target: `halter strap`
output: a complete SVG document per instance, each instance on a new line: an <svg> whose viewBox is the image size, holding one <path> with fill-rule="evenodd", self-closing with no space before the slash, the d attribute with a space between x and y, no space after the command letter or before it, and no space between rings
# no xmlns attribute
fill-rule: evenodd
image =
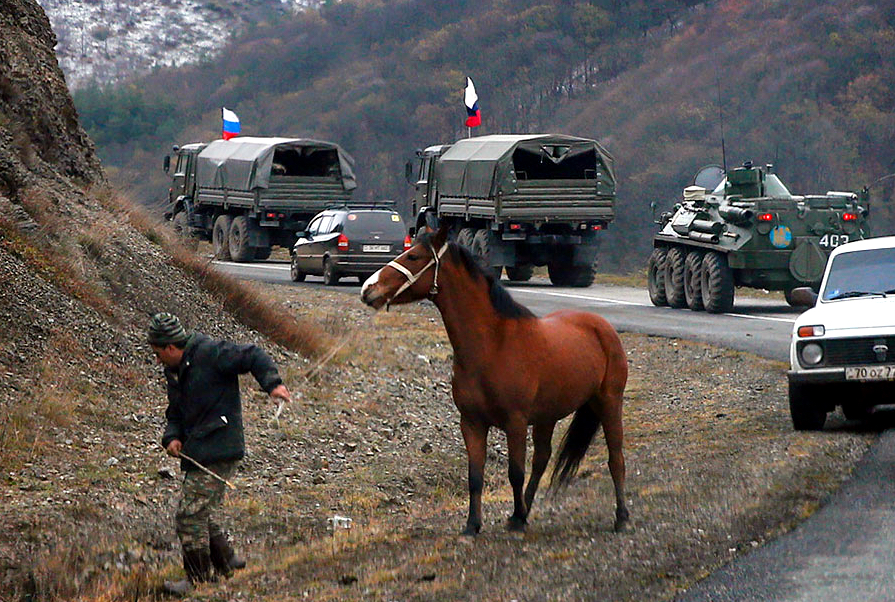
<svg viewBox="0 0 895 602"><path fill-rule="evenodd" d="M404 275L407 279L403 285L385 302L387 311L392 300L397 297L416 282L421 277L424 272L434 264L435 270L432 287L428 295L433 296L438 293L438 270L440 261L448 246L446 241L438 252L435 251L434 247L431 243L427 243L432 253L432 258L424 267L414 274L407 268L395 260L390 261L387 266L395 269Z"/></svg>

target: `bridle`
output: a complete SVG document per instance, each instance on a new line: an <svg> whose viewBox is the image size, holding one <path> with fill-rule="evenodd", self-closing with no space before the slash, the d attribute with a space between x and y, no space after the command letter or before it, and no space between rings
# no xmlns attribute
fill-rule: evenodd
<svg viewBox="0 0 895 602"><path fill-rule="evenodd" d="M415 274L395 260L390 261L386 266L393 268L402 274L408 279L405 282L395 293L390 296L386 302L386 310L388 311L391 301L397 297L416 282L428 268L434 265L435 270L432 287L429 292L429 297L434 297L438 292L438 272L440 261L448 246L447 241L442 245L441 249L436 252L433 244L427 241L427 245L432 253L432 259L422 268Z"/></svg>

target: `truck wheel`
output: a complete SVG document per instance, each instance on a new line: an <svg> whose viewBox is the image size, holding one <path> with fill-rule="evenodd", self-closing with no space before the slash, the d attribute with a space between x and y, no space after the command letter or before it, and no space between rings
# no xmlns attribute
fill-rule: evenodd
<svg viewBox="0 0 895 602"><path fill-rule="evenodd" d="M793 426L795 430L821 430L825 423L827 412L816 394L814 388L808 385L789 382L789 402Z"/></svg>
<svg viewBox="0 0 895 602"><path fill-rule="evenodd" d="M653 249L648 261L648 290L650 299L653 305L658 306L667 306L668 304L665 292L664 267L667 254L667 248L662 247L658 247Z"/></svg>
<svg viewBox="0 0 895 602"><path fill-rule="evenodd" d="M229 261L231 258L229 247L229 235L231 223L231 216L223 214L216 218L213 227L212 239L215 258L224 261Z"/></svg>
<svg viewBox="0 0 895 602"><path fill-rule="evenodd" d="M668 305L674 308L681 308L686 307L686 300L684 292L684 281L683 276L686 253L681 247L672 247L668 252L666 257L664 275L665 293Z"/></svg>
<svg viewBox="0 0 895 602"><path fill-rule="evenodd" d="M248 262L253 260L255 256L255 249L250 244L251 238L250 234L252 226L249 220L246 216L238 216L232 219L229 234L229 249L232 259L237 262Z"/></svg>
<svg viewBox="0 0 895 602"><path fill-rule="evenodd" d="M727 256L712 250L706 254L703 260L702 269L701 289L703 304L708 313L724 313L729 311L733 308L734 300L734 278L732 269L728 266Z"/></svg>
<svg viewBox="0 0 895 602"><path fill-rule="evenodd" d="M266 260L271 256L272 252L272 247L269 246L265 247L256 247L255 250L255 256L254 254L256 260Z"/></svg>
<svg viewBox="0 0 895 602"><path fill-rule="evenodd" d="M467 227L460 230L457 237L456 242L460 245L471 251L473 246L473 242L476 231L476 229Z"/></svg>
<svg viewBox="0 0 895 602"><path fill-rule="evenodd" d="M685 260L684 273L683 277L684 281L684 290L686 303L690 310L695 311L702 311L704 307L701 290L702 272L702 262L704 258L704 252L692 250L688 252Z"/></svg>
<svg viewBox="0 0 895 602"><path fill-rule="evenodd" d="M594 282L596 270L596 259L591 265L581 266L570 266L567 268L568 274L568 286L579 288L585 288L591 286Z"/></svg>
<svg viewBox="0 0 895 602"><path fill-rule="evenodd" d="M327 257L324 259L323 268L323 283L328 286L337 284L339 282L340 276L338 275L331 259Z"/></svg>
<svg viewBox="0 0 895 602"><path fill-rule="evenodd" d="M495 279L499 280L501 275L502 267L498 266L494 267L490 265L490 258L491 256L489 230L485 229L479 229L475 234L472 245L472 249L473 253L479 261L485 272L493 275Z"/></svg>
<svg viewBox="0 0 895 602"><path fill-rule="evenodd" d="M297 282L302 282L305 280L306 274L299 269L297 265L297 259L293 253L290 263L290 276L292 281Z"/></svg>
<svg viewBox="0 0 895 602"><path fill-rule="evenodd" d="M173 218L172 223L174 231L184 245L192 250L196 250L198 246L198 242L192 232L192 229L189 225L188 217L185 211L179 211Z"/></svg>
<svg viewBox="0 0 895 602"><path fill-rule="evenodd" d="M523 266L512 267L506 266L506 272L508 279L512 281L523 282L530 280L534 272L534 266L530 265L521 265Z"/></svg>

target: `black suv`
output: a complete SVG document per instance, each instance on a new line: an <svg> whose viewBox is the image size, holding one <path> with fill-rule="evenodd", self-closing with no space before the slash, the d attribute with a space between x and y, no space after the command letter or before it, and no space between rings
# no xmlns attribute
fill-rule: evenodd
<svg viewBox="0 0 895 602"><path fill-rule="evenodd" d="M306 231L298 233L298 239L291 251L291 279L297 282L303 281L306 275L322 275L326 285L336 284L342 276L356 276L361 282L411 246L411 240L401 216L395 211L388 209L352 209L344 208L324 210L311 220Z"/></svg>

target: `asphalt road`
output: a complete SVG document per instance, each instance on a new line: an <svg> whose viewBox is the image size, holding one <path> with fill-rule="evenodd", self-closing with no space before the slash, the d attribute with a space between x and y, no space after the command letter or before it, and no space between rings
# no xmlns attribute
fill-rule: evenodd
<svg viewBox="0 0 895 602"><path fill-rule="evenodd" d="M857 468L852 478L817 512L791 532L731 562L676 598L674 602L895 602L895 430L886 430ZM777 360L787 360L790 331L798 312L781 302L739 295L732 313L719 315L652 307L645 291L634 288L596 285L586 289L557 288L541 281L508 287L516 299L540 315L561 308L578 308L603 314L618 330L697 340L746 351ZM295 286L322 286L320 279L310 277L306 283L290 283L287 264L269 262L260 264L217 263L219 269L239 277ZM360 286L351 278L338 288L356 295ZM887 415L886 421L895 425L895 419Z"/></svg>

